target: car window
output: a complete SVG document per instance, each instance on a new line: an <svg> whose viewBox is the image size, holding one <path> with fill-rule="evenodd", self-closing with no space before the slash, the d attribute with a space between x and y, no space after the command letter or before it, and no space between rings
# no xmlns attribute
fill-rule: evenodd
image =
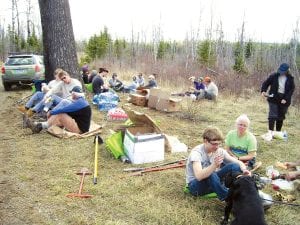
<svg viewBox="0 0 300 225"><path fill-rule="evenodd" d="M7 60L9 61L5 64L10 65L33 65L34 63L34 61L32 57L11 57Z"/></svg>
<svg viewBox="0 0 300 225"><path fill-rule="evenodd" d="M43 60L43 56L39 56L37 57L40 64L44 64Z"/></svg>

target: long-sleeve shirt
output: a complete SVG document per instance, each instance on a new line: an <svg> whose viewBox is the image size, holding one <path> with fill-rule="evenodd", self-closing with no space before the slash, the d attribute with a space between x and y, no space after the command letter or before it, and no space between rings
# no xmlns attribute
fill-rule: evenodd
<svg viewBox="0 0 300 225"><path fill-rule="evenodd" d="M73 100L65 100L70 102L67 104L59 104L50 111L51 116L52 115L56 115L62 113L66 113L74 119L82 133L88 132L89 130L91 118L91 109L89 103L82 97L77 98L79 99Z"/></svg>
<svg viewBox="0 0 300 225"><path fill-rule="evenodd" d="M104 81L102 77L98 75L94 77L92 82L92 86L93 92L94 94L98 94L101 93L104 87L103 88L104 84Z"/></svg>
<svg viewBox="0 0 300 225"><path fill-rule="evenodd" d="M82 85L80 81L76 79L72 78L69 84L66 83L62 81L55 86L46 93L46 98L51 96L52 94L59 95L63 98L66 98L70 96L70 91L76 86L80 86L78 87L82 88Z"/></svg>

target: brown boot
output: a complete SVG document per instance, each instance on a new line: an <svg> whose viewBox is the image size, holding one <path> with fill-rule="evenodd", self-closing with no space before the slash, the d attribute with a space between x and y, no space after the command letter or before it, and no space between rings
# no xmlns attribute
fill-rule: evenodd
<svg viewBox="0 0 300 225"><path fill-rule="evenodd" d="M17 108L20 112L25 113L27 112L28 108L27 109L24 105L20 105L18 106L17 107Z"/></svg>
<svg viewBox="0 0 300 225"><path fill-rule="evenodd" d="M26 113L28 117L32 117L35 112L36 111L31 110L33 109L28 109Z"/></svg>

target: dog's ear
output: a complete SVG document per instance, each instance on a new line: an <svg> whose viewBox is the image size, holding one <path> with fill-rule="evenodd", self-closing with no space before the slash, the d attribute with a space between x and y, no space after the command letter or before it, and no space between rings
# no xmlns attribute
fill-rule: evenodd
<svg viewBox="0 0 300 225"><path fill-rule="evenodd" d="M242 173L237 171L231 171L229 172L225 175L225 179L224 183L227 188L230 188L231 187L233 183L239 175L242 175Z"/></svg>
<svg viewBox="0 0 300 225"><path fill-rule="evenodd" d="M225 180L224 183L227 188L230 188L232 185L234 181L234 178L232 172L228 172L225 176Z"/></svg>

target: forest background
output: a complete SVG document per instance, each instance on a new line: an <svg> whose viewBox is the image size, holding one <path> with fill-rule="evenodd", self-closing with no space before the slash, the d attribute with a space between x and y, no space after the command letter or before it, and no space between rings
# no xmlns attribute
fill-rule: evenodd
<svg viewBox="0 0 300 225"><path fill-rule="evenodd" d="M96 69L100 66L104 66L115 72L119 72L121 78L123 73L127 74L141 72L148 74L154 73L158 74L158 82L166 86L175 86L179 83L186 82L188 76L209 76L213 77L221 90L238 95L245 89L259 90L261 82L269 74L277 69L280 63L285 62L290 64L292 73L296 78L296 84L299 84L300 53L299 44L300 31L297 20L295 27L291 32L292 35L287 43L267 43L254 41L246 32L247 26L241 17L241 25L237 32L237 41L226 41L221 21L216 24L211 23L210 27L198 27L188 33L184 41L170 40L164 40L162 27L155 26L152 31L151 40L146 38L145 33L132 30L131 38L113 38L109 29L105 26L96 34L84 40L76 40L76 45L79 61L79 67L85 63L89 64L91 69ZM21 3L17 0L11 0L11 18L0 19L0 62L5 60L9 53L22 51L43 53L41 25L38 15L38 5L32 0L27 0ZM294 104L300 101L298 88L296 90ZM200 38L201 30L205 30L205 37Z"/></svg>
<svg viewBox="0 0 300 225"><path fill-rule="evenodd" d="M125 224L219 224L225 206L216 199L206 200L183 193L184 181L184 169L179 169L150 174L140 177L128 177L121 170L132 166L114 159L102 144L99 151L99 184L93 185L91 176L84 182L84 191L94 196L89 200L73 199L65 198L66 194L78 190L79 177L73 174L83 168L93 169L95 147L92 137L84 139L58 139L45 132L33 135L30 129L22 129L22 117L15 107L24 96L30 94L31 90L17 89L7 92L0 86L0 116L1 135L0 140L0 190L0 224L8 225L13 224ZM204 39L197 36L198 30L191 32L184 41L164 40L161 28L154 29L151 40L145 41L143 33L133 32L131 38L113 38L112 31L105 27L96 34L84 41L77 40L77 51L79 62L75 61L78 73L71 73L75 77L79 77L80 66L87 62L92 70L104 65L112 72L117 72L121 78L128 78L137 72L158 74L159 87L177 89L186 88L187 77L209 75L215 80L221 90L217 102L203 100L194 102L184 99L181 112L168 114L145 107L130 105L136 111L147 113L159 126L163 133L176 136L191 149L201 142L202 131L209 125L218 126L224 133L234 128L234 119L245 111L251 120L251 130L257 137L259 146L258 157L264 164L257 172L264 177L266 173L265 168L277 161L287 161L299 158L300 131L299 110L299 87L293 99L295 107L291 106L283 127L288 131L288 141L274 140L266 142L259 136L267 131L267 109L266 99L260 96L259 90L262 80L270 73L276 70L283 61L288 62L295 77L297 88L299 84L299 33L297 25L289 41L285 43L267 43L252 41L245 31L247 26L241 19L241 28L237 40L232 42L225 40L222 28L213 26L208 28ZM20 1L12 0L11 18L7 17L8 26L3 25L1 18L0 55L2 62L12 51L29 51L43 53L43 49L51 42L55 56L49 54L49 59L58 58L55 65L61 65L63 60L71 61L69 55L61 54L59 58L56 51L66 53L62 49L70 49L65 43L61 48L61 43L42 40L40 21L34 19L32 0L25 0L28 10L24 12L18 11ZM269 225L299 225L299 192L295 192L297 207L282 203L273 205L266 213L266 219ZM52 13L52 17L43 19L47 29L43 29L43 37L58 31L51 28L62 28L65 33L58 33L61 38L68 31L66 27L59 24L64 19L57 19L60 14L69 15L68 10L62 11L58 6L68 6L68 0L39 1L43 17ZM114 129L121 121L108 122L106 114L93 107L93 121L105 125L101 135L104 140L110 135L110 130ZM165 153L165 161L171 161L183 157L187 157L187 153ZM276 193L270 185L263 190L275 198ZM128 106L126 99L128 95L120 95L122 105Z"/></svg>

